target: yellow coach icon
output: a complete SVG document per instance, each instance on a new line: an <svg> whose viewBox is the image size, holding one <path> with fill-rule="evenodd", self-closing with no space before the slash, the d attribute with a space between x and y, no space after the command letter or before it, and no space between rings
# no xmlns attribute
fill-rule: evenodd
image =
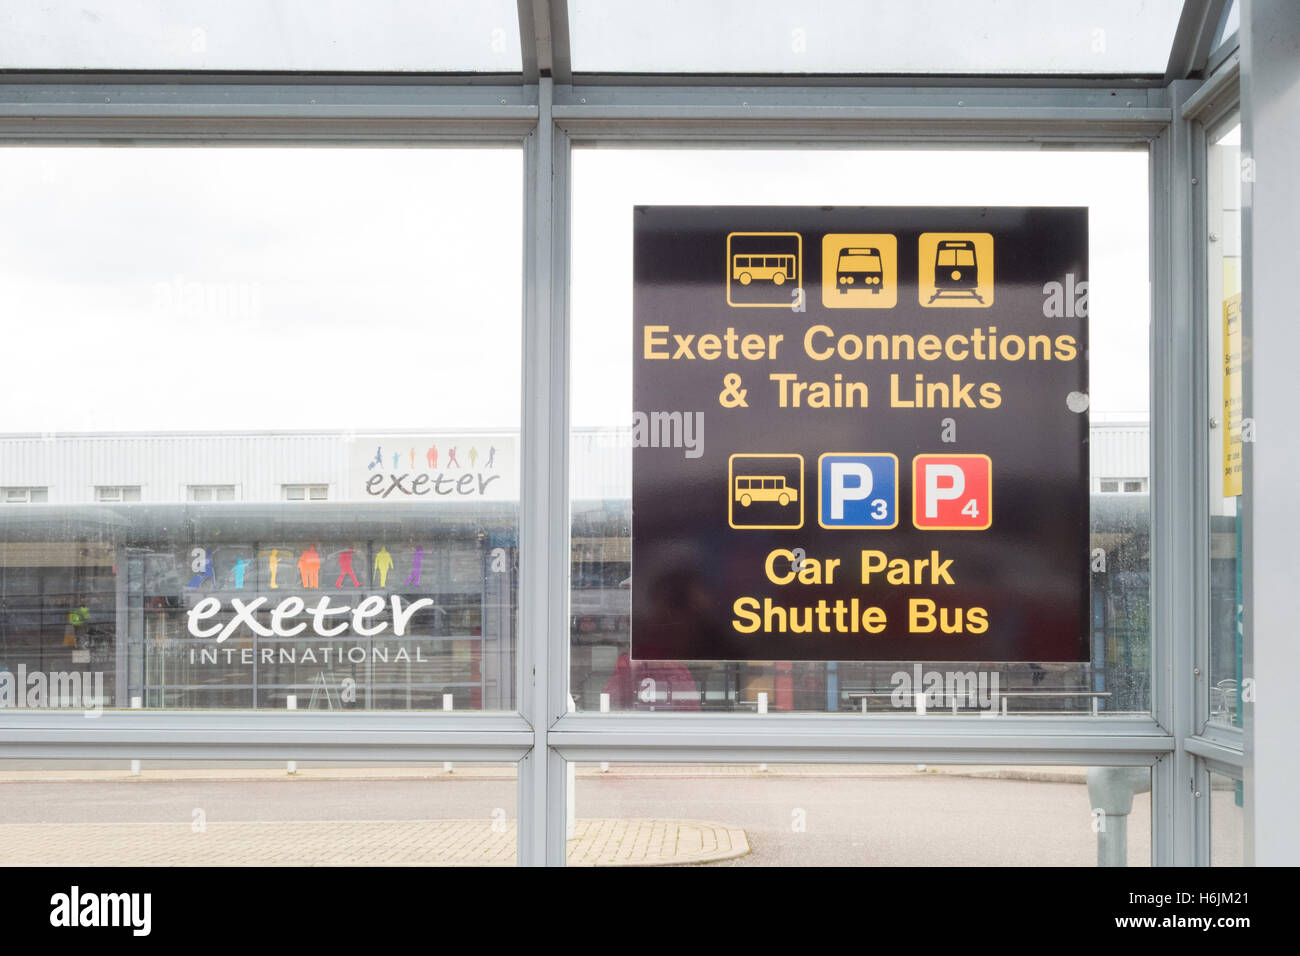
<svg viewBox="0 0 1300 956"><path fill-rule="evenodd" d="M827 309L866 309L893 308L897 302L897 240L893 234L866 234L830 233L822 237L822 304Z"/></svg>

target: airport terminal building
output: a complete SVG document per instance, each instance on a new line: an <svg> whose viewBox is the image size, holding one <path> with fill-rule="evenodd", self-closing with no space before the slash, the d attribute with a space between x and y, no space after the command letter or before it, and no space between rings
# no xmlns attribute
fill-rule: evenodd
<svg viewBox="0 0 1300 956"><path fill-rule="evenodd" d="M284 708L291 694L301 709L441 710L446 694L458 710L511 710L518 623L518 433L502 431L472 434L448 429L408 434L0 435L0 457L6 462L0 576L0 670L51 673L82 674L82 699L48 700L49 707L92 703L98 673L105 707ZM585 429L573 433L574 506L570 606L572 694L579 709L599 710L601 693L611 693L629 709L732 711L767 693L772 710L889 710L900 663L718 662L637 666L638 675L664 674L651 700L631 692L628 655L631 624L630 481L634 437L630 429ZM1094 660L1078 666L1024 667L1003 672L1001 694L1019 711L1079 712L1138 711L1149 705L1148 651L1125 630L1148 615L1149 576L1141 561L1149 547L1148 426L1141 421L1095 424L1090 444L1095 542L1133 566L1093 578ZM351 614L366 599L382 609L363 619ZM231 600L257 605L241 620ZM321 596L328 599L319 619L311 618Z"/></svg>

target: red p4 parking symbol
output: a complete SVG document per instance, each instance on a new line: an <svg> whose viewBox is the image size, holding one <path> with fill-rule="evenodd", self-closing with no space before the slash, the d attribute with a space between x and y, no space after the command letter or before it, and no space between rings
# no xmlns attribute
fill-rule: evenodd
<svg viewBox="0 0 1300 956"><path fill-rule="evenodd" d="M916 456L913 460L913 525L921 530L986 530L992 525L992 462L986 454L928 454Z"/></svg>

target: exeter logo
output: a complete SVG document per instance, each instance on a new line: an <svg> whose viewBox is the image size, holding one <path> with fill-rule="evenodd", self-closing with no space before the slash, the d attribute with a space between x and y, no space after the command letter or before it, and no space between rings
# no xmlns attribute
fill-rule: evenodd
<svg viewBox="0 0 1300 956"><path fill-rule="evenodd" d="M366 462L367 475L363 487L368 497L389 498L395 494L399 497L486 497L492 485L501 479L499 455L501 451L495 444L489 443L482 449L477 445L438 443L434 441L428 444L376 445L373 457Z"/></svg>
<svg viewBox="0 0 1300 956"><path fill-rule="evenodd" d="M151 893L82 893L77 885L73 885L68 893L56 893L51 898L50 926L66 928L89 927L130 927L133 935L139 937L148 936L151 931Z"/></svg>
<svg viewBox="0 0 1300 956"><path fill-rule="evenodd" d="M187 629L192 636L202 638L216 637L216 643L223 643L243 625L260 637L295 637L311 626L316 635L327 638L340 635L350 628L356 634L368 637L378 635L391 628L395 637L404 637L412 617L421 609L434 606L435 602L427 597L407 602L397 595L391 595L391 613L384 597L372 594L356 605L347 604L335 605L327 595L309 607L301 597L288 597L270 609L270 625L262 624L255 613L269 603L267 597L258 597L250 601L234 598L229 602L232 613L228 620L204 626L203 621L223 613L223 602L216 597L205 597L187 612ZM303 614L310 620L291 622ZM330 619L339 617L351 618L335 622Z"/></svg>

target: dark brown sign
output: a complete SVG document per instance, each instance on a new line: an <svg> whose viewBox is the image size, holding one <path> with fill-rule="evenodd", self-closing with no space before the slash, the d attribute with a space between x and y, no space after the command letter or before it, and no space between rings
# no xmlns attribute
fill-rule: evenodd
<svg viewBox="0 0 1300 956"><path fill-rule="evenodd" d="M1087 209L1080 208L637 207L635 218L632 658L648 660L971 661L1085 661L1088 657Z"/></svg>

